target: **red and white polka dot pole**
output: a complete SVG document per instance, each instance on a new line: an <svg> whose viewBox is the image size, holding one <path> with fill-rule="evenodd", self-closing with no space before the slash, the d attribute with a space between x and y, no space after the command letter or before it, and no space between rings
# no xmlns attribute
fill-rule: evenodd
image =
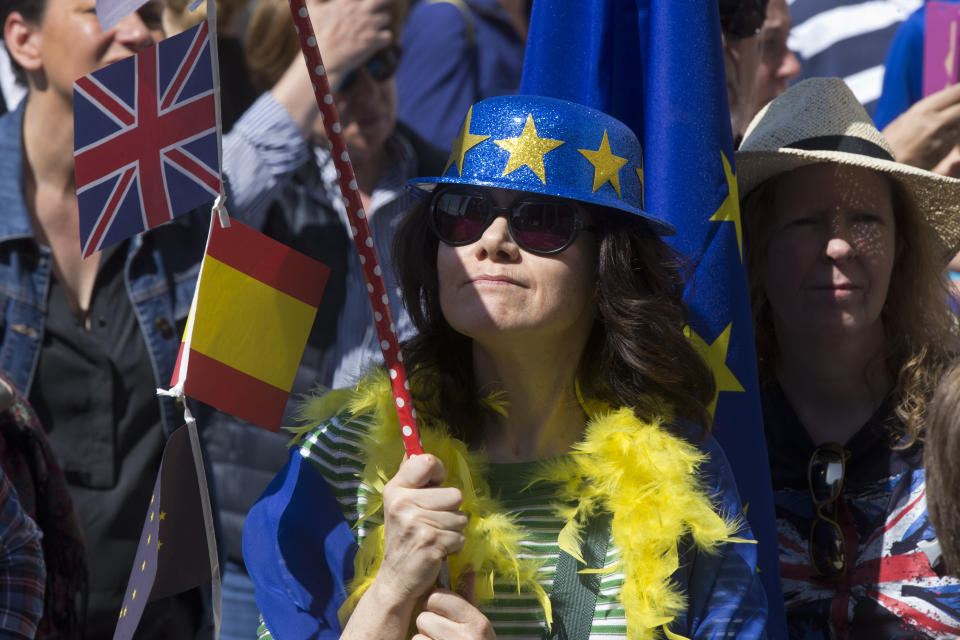
<svg viewBox="0 0 960 640"><path fill-rule="evenodd" d="M423 454L407 377L401 354L381 269L377 260L373 241L362 205L353 168L345 144L338 115L324 68L312 25L303 0L289 0L291 12L326 132L331 144L331 153L338 173L340 190L344 198L351 230L363 269L381 348L389 374L401 427L404 446L408 456Z"/></svg>

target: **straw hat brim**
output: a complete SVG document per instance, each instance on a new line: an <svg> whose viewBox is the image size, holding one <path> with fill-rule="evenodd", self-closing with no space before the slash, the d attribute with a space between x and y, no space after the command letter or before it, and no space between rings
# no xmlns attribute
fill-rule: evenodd
<svg viewBox="0 0 960 640"><path fill-rule="evenodd" d="M943 257L948 262L960 249L960 180L944 176L905 164L861 154L840 151L808 150L789 148L781 148L776 150L756 151L741 151L736 154L736 167L739 192L742 200L767 180L783 173L818 163L835 163L873 170L888 176L901 186L910 202L922 219L932 227L939 242Z"/></svg>

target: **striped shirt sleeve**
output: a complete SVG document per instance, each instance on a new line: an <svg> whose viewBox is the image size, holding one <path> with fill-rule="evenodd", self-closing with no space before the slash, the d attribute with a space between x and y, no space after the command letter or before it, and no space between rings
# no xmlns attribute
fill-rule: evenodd
<svg viewBox="0 0 960 640"><path fill-rule="evenodd" d="M310 149L302 132L282 105L267 91L246 111L230 132L223 139L223 169L227 185L228 207L236 211L245 223L256 228L261 227L271 205L276 199L295 171L310 159Z"/></svg>

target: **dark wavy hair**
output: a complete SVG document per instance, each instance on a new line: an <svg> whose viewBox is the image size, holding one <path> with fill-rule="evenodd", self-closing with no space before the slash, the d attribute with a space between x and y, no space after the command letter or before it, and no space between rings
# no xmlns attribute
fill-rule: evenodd
<svg viewBox="0 0 960 640"><path fill-rule="evenodd" d="M957 302L952 299L944 271L947 262L931 228L923 222L919 210L896 181L888 179L895 218L897 251L886 300L881 313L886 341L886 365L894 381L894 415L888 426L893 449L910 448L921 436L926 418L928 402L938 382L960 349L956 316L951 307ZM770 240L777 187L784 174L780 174L763 183L743 200L742 211L744 244L752 308L760 382L773 379L776 373L778 351L771 308L760 279Z"/></svg>
<svg viewBox="0 0 960 640"><path fill-rule="evenodd" d="M616 407L631 407L638 418L647 421L670 414L678 426L685 420L700 426L704 435L711 427L706 407L713 397L715 386L712 374L685 336L686 310L682 300L685 270L679 255L654 234L640 217L595 207L591 209L598 228L597 274L593 303L597 306L594 323L578 367L578 380L584 393ZM394 260L406 308L419 334L403 344L404 360L411 375L416 402L434 405L458 437L475 444L485 416L492 410L481 401L473 374L472 340L456 332L445 320L440 305L437 266L438 239L429 226L429 202L425 200L410 209L395 237ZM440 398L416 398L418 376L428 371L438 379ZM689 435L685 426L677 427L678 434Z"/></svg>

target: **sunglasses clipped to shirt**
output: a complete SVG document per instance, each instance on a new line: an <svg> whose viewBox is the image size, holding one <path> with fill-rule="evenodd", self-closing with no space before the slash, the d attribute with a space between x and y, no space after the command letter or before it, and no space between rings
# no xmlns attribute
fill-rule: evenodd
<svg viewBox="0 0 960 640"><path fill-rule="evenodd" d="M375 81L382 82L394 76L398 69L401 51L400 46L392 45L378 51L359 67L351 70L344 75L339 87L339 91L348 91L356 82L360 69L365 69Z"/></svg>
<svg viewBox="0 0 960 640"><path fill-rule="evenodd" d="M808 549L811 561L818 575L829 581L841 580L847 573L847 555L843 531L838 521L838 504L845 478L845 466L847 453L839 443L826 443L817 448L812 455L808 467L808 483L815 510L808 542Z"/></svg>
<svg viewBox="0 0 960 640"><path fill-rule="evenodd" d="M506 217L509 231L515 242L523 249L533 254L548 255L559 253L571 245L580 231L596 231L596 227L581 220L587 209L573 201L533 195L521 195L507 207L499 207L494 204L491 194L483 190L464 190L447 188L433 193L429 207L431 227L441 241L452 246L463 246L478 241L495 218L502 215Z"/></svg>

